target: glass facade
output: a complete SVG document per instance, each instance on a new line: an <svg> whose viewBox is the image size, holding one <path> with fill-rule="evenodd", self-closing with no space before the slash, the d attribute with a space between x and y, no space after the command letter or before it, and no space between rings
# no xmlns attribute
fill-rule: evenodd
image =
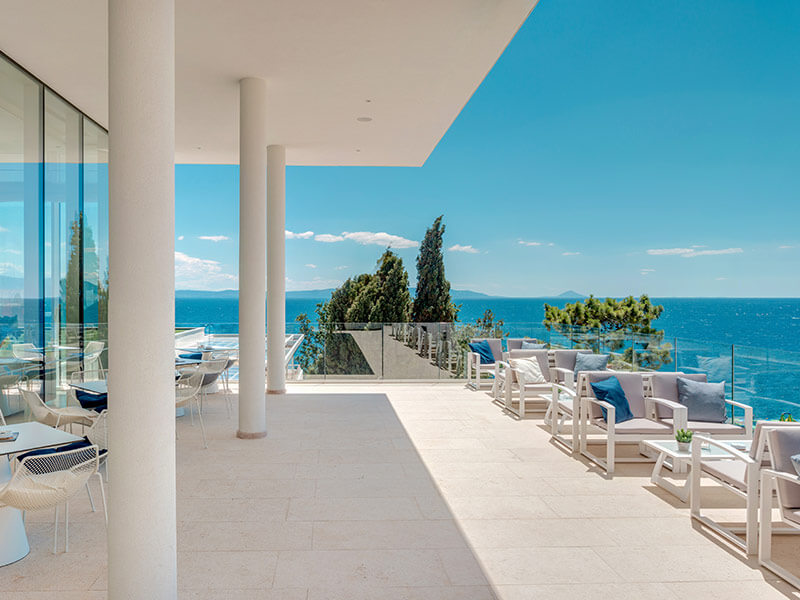
<svg viewBox="0 0 800 600"><path fill-rule="evenodd" d="M103 366L107 331L108 265L108 141L107 132L25 71L0 54L0 409L6 414L22 409L14 388L22 383L40 391L48 402L63 402L63 388L72 371L84 369L91 360L93 370Z"/></svg>

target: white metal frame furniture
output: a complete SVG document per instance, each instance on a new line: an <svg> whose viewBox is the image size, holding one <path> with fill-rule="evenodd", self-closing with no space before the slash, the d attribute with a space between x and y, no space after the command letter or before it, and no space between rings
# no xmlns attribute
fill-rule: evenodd
<svg viewBox="0 0 800 600"><path fill-rule="evenodd" d="M194 413L192 408L193 403L197 411L201 429L204 448L208 448L199 397L204 375L201 371L190 372L186 372L182 375L176 384L175 397L175 402L176 408L183 408L188 407L190 415L190 421L193 427L193 417Z"/></svg>
<svg viewBox="0 0 800 600"><path fill-rule="evenodd" d="M800 533L800 478L794 468L790 456L800 454L800 428L772 428L767 433L769 452L772 469L762 469L760 480L761 494L760 511L759 546L758 550L759 564L781 577L796 588L800 590L800 577L777 564L772 559L772 538L773 492L777 493L777 505L781 521L793 533Z"/></svg>
<svg viewBox="0 0 800 600"><path fill-rule="evenodd" d="M550 351L553 359L552 368L554 378L554 382L574 390L577 384L575 372L576 358L577 354L593 354L592 350L588 349L557 349Z"/></svg>
<svg viewBox="0 0 800 600"><path fill-rule="evenodd" d="M35 420L47 425L58 428L77 423L83 426L91 426L97 416L96 412L87 410L80 407L73 406L69 406L61 408L55 408L48 406L37 392L23 389L20 386L19 391L25 401L28 405L32 415Z"/></svg>
<svg viewBox="0 0 800 600"><path fill-rule="evenodd" d="M751 406L725 398L725 403L733 409L738 408L742 409L744 413L742 426L732 422L718 423L693 420L687 420L684 428L697 433L706 433L725 438L735 438L752 439L753 433L753 410ZM671 402L678 402L678 395L677 378L682 378L705 383L707 379L705 374L673 372L654 372L649 374L651 394L653 398L669 400ZM670 425L672 424L672 411L669 406L664 404L656 406L656 419Z"/></svg>
<svg viewBox="0 0 800 600"><path fill-rule="evenodd" d="M521 418L525 418L530 394L531 400L535 403L535 409L547 412L550 406L550 401L542 398L542 394L546 394L551 391L551 370L550 372L548 350L544 349L521 350L513 349L503 354L504 360L498 363L495 377L497 381L495 395L496 401L502 397L505 409ZM537 361L545 381L540 383L524 383L521 373L511 365L510 360L533 359ZM513 395L516 388L518 395L518 400L515 408Z"/></svg>
<svg viewBox="0 0 800 600"><path fill-rule="evenodd" d="M643 462L651 462L652 458L644 456L617 458L616 453L616 444L636 444L640 446L643 441L649 439L666 439L673 438L677 430L685 426L687 408L682 405L658 398L647 398L644 394L644 374L640 372L621 372L595 371L580 373L578 396L580 450L581 454L603 469L609 477L613 476L616 463ZM633 419L620 423L616 423L616 408L609 403L598 399L594 394L591 384L607 379L613 376L618 379L628 401ZM672 409L675 416L673 425L669 426L650 418L653 413L652 404L664 405ZM589 450L589 430L605 438L606 455L604 459ZM601 408L606 409L607 415L605 421L602 416Z"/></svg>
<svg viewBox="0 0 800 600"><path fill-rule="evenodd" d="M788 427L800 430L800 424L765 421L759 421L754 430L753 438L747 452L744 440L719 440L700 434L694 436L692 442L692 457L690 505L690 516L749 555L757 552L759 480L759 472L765 465L767 433L770 429ZM727 527L702 514L702 492L701 480L704 476L746 501L745 529ZM728 457L723 460L716 458L709 460L702 453L701 445L713 446L727 453ZM745 538L744 543L736 534L744 532Z"/></svg>
<svg viewBox="0 0 800 600"><path fill-rule="evenodd" d="M494 360L492 363L480 363L480 354L468 350L466 353L466 372L468 383L476 389L480 389L482 375L487 374L492 375L492 382L493 396L497 381L494 380L494 375L497 363L501 361L503 356L502 343L502 339L498 338L472 338L469 343L488 341Z"/></svg>

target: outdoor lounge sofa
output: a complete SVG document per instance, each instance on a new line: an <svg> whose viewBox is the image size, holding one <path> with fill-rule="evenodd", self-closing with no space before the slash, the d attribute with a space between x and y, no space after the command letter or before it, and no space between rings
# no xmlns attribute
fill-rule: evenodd
<svg viewBox="0 0 800 600"><path fill-rule="evenodd" d="M498 364L496 375L496 401L502 399L505 408L523 419L529 407L534 407L538 410L548 411L551 401L542 399L540 396L551 392L552 375L549 362L550 361L548 349L537 349L529 350L513 349L503 354L504 360ZM540 383L525 382L523 374L512 365L511 361L519 359L533 359L537 361L545 382ZM515 389L518 395L518 399L515 403L514 394Z"/></svg>
<svg viewBox="0 0 800 600"><path fill-rule="evenodd" d="M482 363L480 355L476 352L468 350L466 354L466 371L468 383L476 389L480 389L482 376L487 373L493 377L491 379L493 390L496 390L494 377L497 363L501 361L503 356L502 339L496 338L472 338L469 343L486 341L489 345L493 359L491 363Z"/></svg>

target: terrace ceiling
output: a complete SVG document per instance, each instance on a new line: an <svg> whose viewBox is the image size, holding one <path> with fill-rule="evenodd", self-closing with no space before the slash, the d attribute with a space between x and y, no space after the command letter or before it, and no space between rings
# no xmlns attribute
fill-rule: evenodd
<svg viewBox="0 0 800 600"><path fill-rule="evenodd" d="M238 79L249 75L268 80L269 141L287 146L287 163L297 165L348 165L421 166L539 0L176 0L176 163L238 164ZM0 49L104 126L108 124L107 63L107 3L102 0L0 0Z"/></svg>

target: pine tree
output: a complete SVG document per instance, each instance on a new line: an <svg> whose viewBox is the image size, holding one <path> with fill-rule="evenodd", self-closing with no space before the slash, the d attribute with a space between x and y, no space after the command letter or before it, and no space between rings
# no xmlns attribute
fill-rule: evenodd
<svg viewBox="0 0 800 600"><path fill-rule="evenodd" d="M387 249L379 260L377 272L370 279L358 292L347 314L347 321L353 323L392 323L405 322L409 321L410 295L408 288L408 274L403 266L402 259L391 251Z"/></svg>
<svg viewBox="0 0 800 600"><path fill-rule="evenodd" d="M416 294L412 311L412 320L419 323L432 322L451 322L457 319L457 309L450 297L450 285L445 276L442 248L445 227L442 223L443 214L434 221L432 226L428 229L422 242L417 260L417 283Z"/></svg>

